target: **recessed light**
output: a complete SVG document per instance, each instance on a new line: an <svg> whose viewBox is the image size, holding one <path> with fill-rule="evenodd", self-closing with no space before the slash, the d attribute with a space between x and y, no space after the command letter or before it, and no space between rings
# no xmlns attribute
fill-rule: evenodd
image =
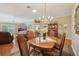
<svg viewBox="0 0 79 59"><path fill-rule="evenodd" d="M38 11L35 9L33 9L32 12L35 13Z"/></svg>
<svg viewBox="0 0 79 59"><path fill-rule="evenodd" d="M26 6L28 8L32 8L30 6Z"/></svg>

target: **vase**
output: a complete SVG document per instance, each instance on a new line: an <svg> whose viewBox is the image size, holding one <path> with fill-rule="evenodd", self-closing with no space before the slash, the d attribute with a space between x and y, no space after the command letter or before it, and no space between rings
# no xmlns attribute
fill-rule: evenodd
<svg viewBox="0 0 79 59"><path fill-rule="evenodd" d="M45 41L46 37L46 33L43 33L43 38Z"/></svg>

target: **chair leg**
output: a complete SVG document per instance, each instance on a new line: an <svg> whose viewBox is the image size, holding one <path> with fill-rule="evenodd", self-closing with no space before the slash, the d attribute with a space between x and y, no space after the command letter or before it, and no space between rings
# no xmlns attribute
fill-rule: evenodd
<svg viewBox="0 0 79 59"><path fill-rule="evenodd" d="M62 56L62 50L59 55L60 56Z"/></svg>

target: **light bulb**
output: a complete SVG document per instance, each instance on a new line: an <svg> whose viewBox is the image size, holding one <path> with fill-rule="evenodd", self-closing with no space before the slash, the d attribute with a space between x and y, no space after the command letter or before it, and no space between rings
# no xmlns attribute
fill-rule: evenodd
<svg viewBox="0 0 79 59"><path fill-rule="evenodd" d="M53 18L52 16L50 19L50 22Z"/></svg>
<svg viewBox="0 0 79 59"><path fill-rule="evenodd" d="M45 16L42 16L42 18L45 18Z"/></svg>
<svg viewBox="0 0 79 59"><path fill-rule="evenodd" d="M50 16L48 16L48 19L50 19Z"/></svg>
<svg viewBox="0 0 79 59"><path fill-rule="evenodd" d="M54 17L51 17L52 20Z"/></svg>
<svg viewBox="0 0 79 59"><path fill-rule="evenodd" d="M41 17L39 17L39 20L41 20Z"/></svg>

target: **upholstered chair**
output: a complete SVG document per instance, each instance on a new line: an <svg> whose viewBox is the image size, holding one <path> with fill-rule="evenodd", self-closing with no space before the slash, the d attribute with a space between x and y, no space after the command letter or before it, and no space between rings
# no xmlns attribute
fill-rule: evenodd
<svg viewBox="0 0 79 59"><path fill-rule="evenodd" d="M0 32L0 44L7 44L12 43L13 39L13 35L12 35L8 32Z"/></svg>

